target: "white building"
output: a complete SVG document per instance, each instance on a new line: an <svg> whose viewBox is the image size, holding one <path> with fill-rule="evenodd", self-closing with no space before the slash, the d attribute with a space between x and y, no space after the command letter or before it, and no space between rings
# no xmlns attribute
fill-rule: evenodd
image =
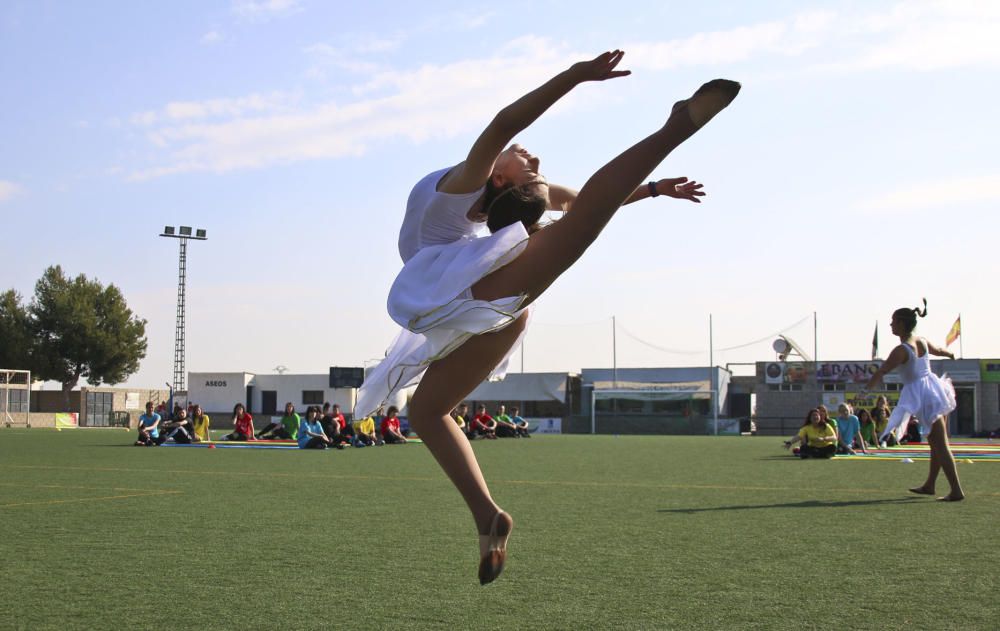
<svg viewBox="0 0 1000 631"><path fill-rule="evenodd" d="M253 415L281 415L287 402L291 402L300 414L310 405L339 404L346 415L351 413L355 403L357 389L352 387L332 388L330 376L325 374L270 374L262 375L246 372L189 372L188 377L188 402L201 405L206 414L223 418L231 414L235 405L241 402Z"/></svg>

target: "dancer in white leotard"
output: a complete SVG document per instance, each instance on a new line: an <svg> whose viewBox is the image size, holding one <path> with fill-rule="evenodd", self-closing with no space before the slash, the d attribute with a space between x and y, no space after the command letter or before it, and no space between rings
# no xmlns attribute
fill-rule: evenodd
<svg viewBox="0 0 1000 631"><path fill-rule="evenodd" d="M516 144L503 151L513 136L539 117L549 106L580 83L626 76L629 72L615 70L624 53L613 51L573 66L501 111L477 140L465 161L452 169L435 172L419 182L410 197L399 241L400 255L406 263L390 289L388 311L403 328L383 362L366 376L354 414L364 418L394 391L420 380L409 404L409 421L469 505L480 534L479 579L485 585L502 572L513 521L493 500L468 441L448 414L477 385L501 366L525 331L529 305L584 252L623 203L661 194L698 201L700 185L680 180L662 180L640 186L653 169L674 149L728 105L739 91L739 83L717 80L704 85L692 98L676 103L667 124L596 172L579 192L549 184L538 173L539 160ZM568 210L564 218L542 230L536 224L546 208ZM492 233L486 237L474 237L475 224L485 221Z"/></svg>
<svg viewBox="0 0 1000 631"><path fill-rule="evenodd" d="M930 371L930 355L953 358L954 354L914 335L917 318L926 316L927 306L924 299L922 309L901 308L892 313L891 332L900 338L901 344L895 348L866 385L869 390L877 386L885 374L898 367L904 386L897 404L880 439L892 433L901 438L911 417L918 420L931 448L929 474L923 485L909 489L915 494L934 495L938 474L943 469L951 487L950 494L937 498L944 501L959 501L965 497L959 480L954 457L949 447L947 435L947 415L956 408L955 392L950 380L941 378Z"/></svg>

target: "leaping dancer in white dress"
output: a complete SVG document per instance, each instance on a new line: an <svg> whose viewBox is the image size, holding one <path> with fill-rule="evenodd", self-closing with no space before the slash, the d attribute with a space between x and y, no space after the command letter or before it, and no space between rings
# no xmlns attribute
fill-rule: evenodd
<svg viewBox="0 0 1000 631"><path fill-rule="evenodd" d="M355 410L355 418L366 417L401 388L420 382L407 405L411 424L466 501L480 534L479 582L492 582L503 570L513 519L493 501L470 444L448 413L484 380L505 371L506 362L526 329L530 304L583 254L622 204L661 194L698 202L701 185L682 178L641 184L663 159L732 101L741 87L734 81L716 80L703 85L691 98L676 103L665 125L599 169L578 192L549 183L538 173L539 160L516 144L504 149L517 133L525 129L560 98L582 82L607 80L630 74L616 69L624 53L616 50L574 65L500 111L475 142L465 162L427 175L412 190L399 238L399 250L405 264L391 288L388 303L389 315L403 328L382 362L366 376ZM540 230L537 223L547 208L568 211L562 219ZM492 234L478 238L473 235L485 220Z"/></svg>
<svg viewBox="0 0 1000 631"><path fill-rule="evenodd" d="M868 382L867 389L871 390L879 384L885 374L898 367L904 384L898 403L891 413L887 426L879 440L894 432L898 438L902 437L911 416L918 420L930 446L930 462L928 476L923 485L908 489L915 494L934 495L938 474L943 469L951 487L950 494L937 498L943 501L959 501L965 498L959 479L954 457L950 449L947 436L947 415L956 408L955 392L950 380L941 378L930 371L930 355L954 359L954 354L914 335L918 315L925 318L928 304L923 300L923 309L899 308L892 314L891 331L900 338L901 344L894 349Z"/></svg>

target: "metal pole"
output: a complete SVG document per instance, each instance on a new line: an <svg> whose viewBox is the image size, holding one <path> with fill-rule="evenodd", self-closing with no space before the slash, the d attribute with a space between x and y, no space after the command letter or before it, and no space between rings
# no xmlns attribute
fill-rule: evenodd
<svg viewBox="0 0 1000 631"><path fill-rule="evenodd" d="M959 329L960 351L960 359L964 359L964 351L963 340L964 336L961 330L961 315L960 313L958 318L959 324Z"/></svg>
<svg viewBox="0 0 1000 631"><path fill-rule="evenodd" d="M524 363L525 341L526 341L523 337L522 339L520 351L520 356L521 354L520 361L521 368L520 371L522 375L524 372Z"/></svg>
<svg viewBox="0 0 1000 631"><path fill-rule="evenodd" d="M814 352L813 361L814 363L812 373L813 371L813 383L816 390L818 403L822 403L822 393L819 388L818 373L818 323L817 312L814 310Z"/></svg>
<svg viewBox="0 0 1000 631"><path fill-rule="evenodd" d="M173 391L185 391L185 355L186 343L185 336L186 296L186 261L187 239L179 239L179 268L175 336L175 346L173 384Z"/></svg>
<svg viewBox="0 0 1000 631"><path fill-rule="evenodd" d="M710 356L709 366L710 378L711 400L713 413L714 435L718 436L718 404L715 380L714 359L714 342L713 317L710 313L709 318Z"/></svg>
<svg viewBox="0 0 1000 631"><path fill-rule="evenodd" d="M617 373L616 342L616 316L612 315L612 331L613 353L613 386L616 390L618 386Z"/></svg>

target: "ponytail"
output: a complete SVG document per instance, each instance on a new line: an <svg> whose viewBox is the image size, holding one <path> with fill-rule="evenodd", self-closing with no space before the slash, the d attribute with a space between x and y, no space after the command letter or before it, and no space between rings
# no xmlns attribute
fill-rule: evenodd
<svg viewBox="0 0 1000 631"><path fill-rule="evenodd" d="M921 318L926 317L927 313L927 302L926 298L922 298L923 306L923 310L919 307L913 309L914 313Z"/></svg>

